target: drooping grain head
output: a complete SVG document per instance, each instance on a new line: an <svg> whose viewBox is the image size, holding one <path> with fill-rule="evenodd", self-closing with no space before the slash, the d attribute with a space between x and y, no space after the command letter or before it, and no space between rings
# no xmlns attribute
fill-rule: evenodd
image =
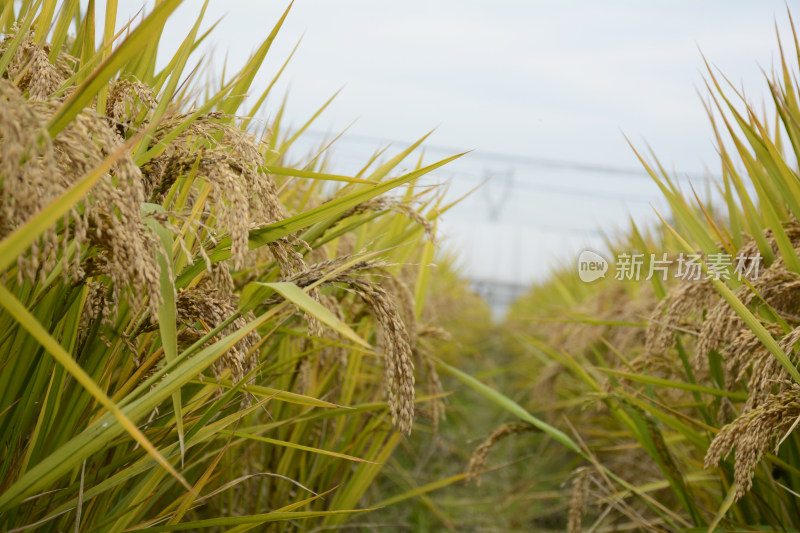
<svg viewBox="0 0 800 533"><path fill-rule="evenodd" d="M752 485L752 479L756 466L766 452L772 450L776 452L780 439L795 425L800 413L800 385L789 382L784 385L782 391L767 398L760 406L741 415L731 423L723 427L711 443L705 458L705 468L715 467L721 460L735 449L735 480L737 484L736 499L740 498L749 491Z"/></svg>
<svg viewBox="0 0 800 533"><path fill-rule="evenodd" d="M23 36L22 41L12 57L4 74L5 78L12 81L20 90L28 93L31 99L40 100L46 100L54 94L73 73L74 66L78 61L65 53L58 54L55 62L51 63L49 59L50 49L49 45L39 45L34 40L34 32L30 31ZM6 51L9 43L16 37L18 31L14 30L5 37L0 45L0 56Z"/></svg>
<svg viewBox="0 0 800 533"><path fill-rule="evenodd" d="M572 486L567 525L567 533L580 533L582 530L582 520L585 508L588 503L592 469L587 467L582 467L573 472L572 481Z"/></svg>
<svg viewBox="0 0 800 533"><path fill-rule="evenodd" d="M222 292L210 281L180 292L176 304L179 324L178 337L180 343L185 346L190 345L204 337L208 331L217 327L237 312L237 301L234 295ZM228 369L234 383L242 380L257 364L257 359L250 354L251 350L261 339L257 332L251 332L226 352L211 367L218 379ZM222 330L220 335L225 336L247 325L248 321L254 319L252 315L237 317L232 323Z"/></svg>
<svg viewBox="0 0 800 533"><path fill-rule="evenodd" d="M160 301L158 265L155 260L156 241L143 222L139 208L145 197L141 174L128 155L123 155L83 200L83 213L74 207L64 221L64 230L59 235L53 227L18 260L20 275L43 278L54 266L57 256L66 263L67 257L66 249L70 238L76 245L71 270L74 280L82 279L86 263L81 263L84 247L92 243L99 251L91 265L93 270L110 276L113 287L113 298L116 302L125 287L136 287L131 293L132 302L140 306L147 301L154 313ZM4 178L2 185L0 238L18 228L61 195L77 181L121 147L122 141L103 119L89 109L84 110L51 141L44 132L44 126L57 107L53 103L27 101L15 85L0 79L0 94L6 104L0 112L0 148Z"/></svg>
<svg viewBox="0 0 800 533"><path fill-rule="evenodd" d="M357 277L359 273L384 267L386 263L371 261L358 261L333 276L332 272L344 266L352 258L342 257L313 265L284 279L304 288L324 278L326 285L339 284L345 285L347 290L358 296L378 323L378 348L383 357L385 395L388 400L393 425L406 434L410 432L414 416L415 381L412 344L407 325L395 301L385 289L363 276Z"/></svg>
<svg viewBox="0 0 800 533"><path fill-rule="evenodd" d="M500 441L509 436L532 430L535 427L527 423L519 422L503 424L494 430L485 441L474 450L469 462L468 471L467 483L475 482L478 487L481 483L480 476L484 472L489 452Z"/></svg>
<svg viewBox="0 0 800 533"><path fill-rule="evenodd" d="M384 357L384 383L393 425L406 434L410 433L414 415L415 381L412 353L408 332L396 305L383 288L378 285L362 279L354 279L350 282L351 288L367 305L378 322L379 328L378 346Z"/></svg>
<svg viewBox="0 0 800 533"><path fill-rule="evenodd" d="M124 135L128 132L131 124L137 117L141 113L149 114L157 105L157 101L150 87L145 84L133 79L121 79L112 83L109 88L106 104L105 114L111 124L116 127L118 133Z"/></svg>

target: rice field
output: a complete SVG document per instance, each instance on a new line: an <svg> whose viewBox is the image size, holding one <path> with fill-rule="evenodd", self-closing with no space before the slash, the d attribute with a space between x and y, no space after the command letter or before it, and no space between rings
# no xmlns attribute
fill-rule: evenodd
<svg viewBox="0 0 800 533"><path fill-rule="evenodd" d="M282 67L263 91L254 85L291 5L238 72L216 73L197 51L209 34L202 30L206 5L197 4L196 21L172 57L160 57L165 24L182 2L165 0L119 29L116 0L99 9L76 0L3 1L0 26L0 530L5 531L479 531L800 531L800 374L797 357L800 340L800 101L797 84L800 50L796 33L765 80L773 101L756 106L710 66L704 96L719 155L715 202L683 189L654 155L630 145L670 208L656 228L631 227L588 256L606 275L587 278L581 262L554 271L514 303L505 319L498 322L458 268L457 252L443 248L437 224L458 200L421 180L463 154L433 160L423 153L426 136L400 149L365 155L360 171L345 175L331 172L329 143L301 156L293 148L328 105L291 130L271 93ZM272 106L269 123L260 119L264 106Z"/></svg>

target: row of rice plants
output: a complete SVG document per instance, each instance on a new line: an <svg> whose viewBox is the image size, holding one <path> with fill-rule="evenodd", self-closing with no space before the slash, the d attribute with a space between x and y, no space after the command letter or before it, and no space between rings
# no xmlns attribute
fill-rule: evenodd
<svg viewBox="0 0 800 533"><path fill-rule="evenodd" d="M797 358L800 335L800 179L796 165L800 155L800 104L796 84L800 47L795 33L790 50L780 49L780 62L765 77L772 100L765 111L749 102L724 76L708 66L706 103L720 157L716 201L703 201L691 190L685 190L653 159L639 158L671 206L660 227L645 233L634 226L626 237L609 240L607 256L643 254L641 280L614 279L613 265L606 278L588 284L580 280L574 264L562 269L516 304L510 315L508 332L515 352L512 390L519 391L514 400L488 389L487 395L561 446L567 467L561 472L562 500L571 492L571 509L561 511L568 530L725 531L797 531L800 526L800 439L796 430L800 416L800 375ZM651 261L667 259L667 270L646 280ZM679 258L693 258L699 270L688 277ZM747 269L737 269L737 257L750 258ZM520 429L505 427L493 439ZM526 468L537 468L535 459L529 459Z"/></svg>
<svg viewBox="0 0 800 533"><path fill-rule="evenodd" d="M357 174L345 176L325 171L326 147L302 159L290 155L290 148L312 121L290 134L281 124L282 106L261 132L257 120L273 85L245 100L288 10L238 73L227 72L216 87L199 81L204 62L196 51L209 34L200 31L205 7L173 56L158 61L165 23L182 1L162 0L148 13L117 30L117 1L107 1L105 13L96 13L93 0L83 12L78 0L3 1L0 17L0 267L0 529L12 531L153 531L335 527L363 511L359 503L420 412L433 425L442 415L442 392L427 340L442 332L423 318L438 215L448 209L441 191L416 185L418 179L454 158L424 165L421 157L402 170L423 139L396 154L374 153Z"/></svg>

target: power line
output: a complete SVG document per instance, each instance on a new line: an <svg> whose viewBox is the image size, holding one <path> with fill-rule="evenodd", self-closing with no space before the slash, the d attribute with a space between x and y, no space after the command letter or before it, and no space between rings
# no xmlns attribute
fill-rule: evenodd
<svg viewBox="0 0 800 533"><path fill-rule="evenodd" d="M655 189L653 197L642 195L632 195L628 193L611 193L604 191L568 188L539 183L528 180L512 179L510 184L513 188L517 188L545 194L615 200L625 203L631 202L636 203L650 204L663 199ZM446 168L429 173L428 177L446 176L463 178L475 181L487 181L486 177L472 173L456 170L450 170ZM337 159L341 158L362 161L362 157L350 154L340 154Z"/></svg>
<svg viewBox="0 0 800 533"><path fill-rule="evenodd" d="M498 173L499 184L502 189L500 197L493 203L491 198L487 198L490 219L498 219L502 206L518 189L532 191L539 194L563 196L570 198L579 198L602 199L622 202L655 205L665 200L655 189L653 196L635 195L626 192L616 193L607 191L580 189L518 179L514 179L513 174L507 171ZM514 154L505 154L475 151L470 153L486 159L506 163L520 163L533 166L542 166L574 169L582 172L611 173L627 177L648 178L647 183L652 183L647 172L630 168L531 157ZM595 229L570 228L538 223L525 224L526 228L537 229L541 231L584 236L601 236L605 234ZM438 177L444 174L453 177L492 183L487 177L468 172L444 168L430 173L429 177ZM404 142L363 135L347 135L341 137L337 142L348 139L358 142L405 144ZM464 151L455 148L435 145L422 144L425 150L452 154ZM307 130L306 133L319 138L331 136L318 130ZM344 153L337 157L357 159L355 155ZM711 180L710 176L694 175L696 179ZM488 187L482 190L483 196L488 195ZM690 177L691 173L684 176Z"/></svg>
<svg viewBox="0 0 800 533"><path fill-rule="evenodd" d="M503 184L513 189L519 188L536 192L573 197L582 197L615 200L627 203L627 202L651 204L665 200L655 190L653 196L637 195L633 195L625 193L610 193L606 191L578 189L554 186L549 184L533 183L529 181L510 178L503 176ZM463 172L455 171L450 173L456 177L460 176L468 179L477 180L486 179L474 174Z"/></svg>
<svg viewBox="0 0 800 533"><path fill-rule="evenodd" d="M592 173L612 174L620 177L641 179L650 177L648 173L641 169L571 160L558 159L482 150L472 150L469 155L485 160L514 164L564 169ZM408 144L407 142L375 136L355 134L345 134L337 142L347 140L364 143L397 144ZM469 151L459 148L448 146L424 143L422 146L425 150L450 155ZM695 172L681 172L675 171L675 178L699 181L711 181L719 177L709 174L699 174ZM320 138L329 138L331 134L316 130L307 130L303 133Z"/></svg>

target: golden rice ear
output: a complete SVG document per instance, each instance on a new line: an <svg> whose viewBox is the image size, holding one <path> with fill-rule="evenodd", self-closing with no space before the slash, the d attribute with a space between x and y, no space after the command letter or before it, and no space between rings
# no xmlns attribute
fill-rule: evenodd
<svg viewBox="0 0 800 533"><path fill-rule="evenodd" d="M68 178L54 181L53 176L59 176L61 171L57 158L57 151L45 130L47 106L31 104L24 97L20 89L8 80L0 79L0 171L3 177L0 188L0 240L20 227L45 206L56 200L69 184ZM56 260L61 242L55 228L50 228L32 244L31 251L18 257L18 276L32 280L45 274L39 267L51 268Z"/></svg>
<svg viewBox="0 0 800 533"><path fill-rule="evenodd" d="M659 303L653 313L647 332L645 351L646 357L652 359L663 356L674 347L675 334L689 323L699 324L701 328L693 359L694 368L702 377L706 372L707 354L712 350L724 350L726 345L734 340L744 326L743 322L729 305L718 296L711 283L705 280L685 280L671 290ZM792 309L798 305L797 290L800 285L800 278L788 270L782 258L778 257L768 268L760 259L756 276L751 275L750 282L756 290L754 293L746 284L738 288L734 294L748 306L760 295L776 310ZM784 231L794 245L800 246L800 227L793 217L782 224ZM756 256L759 250L757 241L750 239L737 253L743 256ZM776 239L768 228L764 233L765 241L777 252Z"/></svg>
<svg viewBox="0 0 800 533"><path fill-rule="evenodd" d="M115 161L110 170L83 200L83 211L80 215L74 207L64 221L64 230L59 234L51 227L18 261L20 274L32 280L38 276L41 280L53 268L57 257L67 261L67 242L72 241L76 246L71 274L76 281L83 276L82 254L85 246L92 243L98 251L91 268L109 275L112 281L112 299L116 304L125 288L131 288L131 302L138 307L148 304L151 311L155 312L161 300L159 289L159 269L155 257L157 242L142 220L140 208L145 199L141 172L127 154ZM103 119L89 109L84 110L52 140L42 134L44 125L57 108L48 102L27 101L10 82L0 79L0 96L4 101L0 115L0 136L5 140L0 146L5 176L0 208L4 215L0 230L0 238L19 227L65 192L74 183L122 146L122 141Z"/></svg>
<svg viewBox="0 0 800 533"><path fill-rule="evenodd" d="M350 288L366 303L379 325L378 347L384 356L384 384L393 425L406 434L410 433L414 416L415 381L411 347L408 332L396 305L383 288L378 285L363 279L351 279Z"/></svg>
<svg viewBox="0 0 800 533"><path fill-rule="evenodd" d="M384 276L383 281L388 293L397 305L398 309L401 313L401 318L406 326L409 338L409 343L414 350L417 346L417 325L414 311L415 307L414 296L408 286L397 276L386 270L380 272Z"/></svg>
<svg viewBox="0 0 800 533"><path fill-rule="evenodd" d="M221 228L226 230L231 239L231 262L237 269L245 265L248 253L248 235L251 228L287 218L288 213L278 197L274 181L265 170L262 142L230 123L221 121L225 117L218 113L210 113L197 118L176 136L167 142L168 137L187 120L188 114L175 115L162 120L155 133L152 144L166 143L164 150L145 165L147 194L151 201L160 203L166 198L170 190L179 178L203 180L210 188L206 209L213 212ZM302 269L303 257L294 250L294 244L288 237L271 243L269 247L285 276ZM137 85L123 85L128 92L136 90ZM191 200L181 208L192 208Z"/></svg>
<svg viewBox="0 0 800 533"><path fill-rule="evenodd" d="M755 305L761 299L780 315L793 315L800 306L800 276L786 269L783 259L779 258L767 268L761 271L759 277L751 282L753 289L746 285L739 287L734 294L747 306ZM726 302L720 301L709 312L703 325L695 354L695 363L698 367L702 361L707 360L707 354L714 349L722 351L729 344L733 342L746 326L744 322Z"/></svg>
<svg viewBox="0 0 800 533"><path fill-rule="evenodd" d="M326 286L335 283L346 285L348 290L358 296L378 323L378 349L383 355L384 372L383 377L385 395L388 400L392 424L404 433L410 433L414 415L415 382L413 356L409 332L395 300L379 285L363 277L354 277L359 273L366 270L374 270L387 266L385 262L371 261L358 261L331 277L330 273L353 261L351 257L343 257L309 266L303 271L283 279L300 287L307 287L324 278ZM272 306L282 298L276 297L263 304Z"/></svg>
<svg viewBox="0 0 800 533"><path fill-rule="evenodd" d="M664 357L675 346L675 335L689 324L701 325L703 312L711 305L719 300L712 284L704 280L700 281L688 280L682 282L673 288L657 305L651 316L646 332L645 349L645 359L649 361Z"/></svg>
<svg viewBox="0 0 800 533"><path fill-rule="evenodd" d="M749 410L762 402L772 389L774 385L773 379L781 373L782 368L780 364L769 352L754 333L749 328L742 328L736 336L721 353L725 366L725 390L734 390L740 382L747 380L749 393L745 406L745 410ZM774 325L767 325L770 334L777 338L783 335L782 329ZM780 341L781 346L785 351L784 342Z"/></svg>
<svg viewBox="0 0 800 533"><path fill-rule="evenodd" d="M424 216L411 205L407 202L401 199L382 197L378 197L358 205L341 216L340 220L356 215L371 211L375 212L389 210L402 214L415 222L424 228L427 237L433 241L435 239L434 224Z"/></svg>
<svg viewBox="0 0 800 533"><path fill-rule="evenodd" d="M67 78L73 74L73 66L77 60L63 53L58 54L55 62L51 63L49 57L50 53L49 46L37 44L34 39L34 31L28 31L23 37L13 56L10 60L6 69L5 78L13 81L20 90L27 93L32 100L47 100L62 87ZM0 45L0 57L7 50L7 46L16 36L16 32L12 32L5 37Z"/></svg>
<svg viewBox="0 0 800 533"><path fill-rule="evenodd" d="M178 332L178 339L181 345L188 346L203 338L208 332L206 328L214 329L238 312L238 298L235 294L222 292L211 280L193 288L181 291L178 296L176 303L177 317L180 328ZM260 342L261 336L255 331L249 333L229 349L211 365L216 378L220 379L226 370L230 371L232 383L238 383L255 367L258 359L251 354L252 349ZM236 317L221 333L223 336L234 332L243 327L255 317L251 313ZM211 339L206 345L214 344Z"/></svg>
<svg viewBox="0 0 800 533"><path fill-rule="evenodd" d="M582 529L582 521L585 509L589 499L590 486L592 479L592 468L588 467L582 467L575 470L572 474L572 482L571 493L567 524L567 533L581 533Z"/></svg>
<svg viewBox="0 0 800 533"><path fill-rule="evenodd" d="M134 79L119 79L110 84L105 109L105 114L109 121L116 129L119 134L124 135L134 123L140 113L144 111L148 115L156 108L157 102L152 90L148 85ZM143 123L147 124L147 116Z"/></svg>
<svg viewBox="0 0 800 533"><path fill-rule="evenodd" d="M800 385L790 382L784 384L782 392L769 396L762 405L741 415L731 423L723 427L711 443L704 460L705 468L711 468L717 466L721 460L735 449L735 468L734 475L737 485L736 496L737 500L750 490L755 468L766 452L774 450L775 454L783 436L793 428L800 414Z"/></svg>
<svg viewBox="0 0 800 533"><path fill-rule="evenodd" d="M427 388L429 396L440 396L444 394L445 390L441 381L434 361L423 355L423 360L426 367ZM439 430L439 423L445 419L446 405L444 401L441 397L433 398L429 403L430 417L433 422L433 429L435 433Z"/></svg>
<svg viewBox="0 0 800 533"><path fill-rule="evenodd" d="M480 486L481 481L480 477L484 471L489 452L500 441L506 438L506 437L535 429L533 425L523 422L505 423L495 429L483 443L474 450L469 462L468 469L467 483L475 482L477 486Z"/></svg>

